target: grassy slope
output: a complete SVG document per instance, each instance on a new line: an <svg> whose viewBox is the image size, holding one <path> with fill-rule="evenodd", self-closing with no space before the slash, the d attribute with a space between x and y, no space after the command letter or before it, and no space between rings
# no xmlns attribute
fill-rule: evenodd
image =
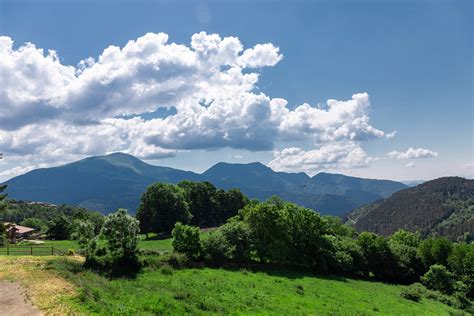
<svg viewBox="0 0 474 316"><path fill-rule="evenodd" d="M291 272L271 271L262 272L234 271L207 268L176 270L164 269L156 271L148 271L139 275L138 279L130 280L125 279L107 280L91 272L76 274L55 263L55 268L72 283L81 284L86 289L81 296L70 302L83 313L103 315L124 314L135 315L139 311L141 315L166 314L233 314L304 315L313 314L324 315L448 315L455 310L443 304L425 299L419 303L400 298L400 292L403 286L340 278L318 277Z"/></svg>
<svg viewBox="0 0 474 316"><path fill-rule="evenodd" d="M134 279L122 279L108 280L94 273L81 270L77 259L54 257L10 257L0 256L0 279L5 278L22 283L36 304L45 311L55 313L57 308L51 299L50 280L54 280L65 289L59 298L61 311L74 311L83 314L115 315L120 314L136 315L169 314L256 314L305 315L309 314L324 315L448 315L455 310L440 303L424 299L419 304L399 297L403 286L335 277L324 277L294 272L281 271L268 268L264 271L237 271L211 268L175 270L164 268L160 270L147 270ZM140 249L152 249L165 252L172 249L170 240L140 241ZM47 244L63 249L78 248L73 241L54 241Z"/></svg>

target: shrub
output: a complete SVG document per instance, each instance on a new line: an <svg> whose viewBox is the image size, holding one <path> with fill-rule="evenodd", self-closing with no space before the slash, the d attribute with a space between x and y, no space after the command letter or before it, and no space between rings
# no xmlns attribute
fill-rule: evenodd
<svg viewBox="0 0 474 316"><path fill-rule="evenodd" d="M439 291L433 290L427 290L424 296L428 299L434 300L453 307L457 307L459 305L458 304L455 298L448 295L444 294Z"/></svg>
<svg viewBox="0 0 474 316"><path fill-rule="evenodd" d="M421 281L430 289L439 291L446 294L451 294L453 290L453 277L452 273L448 271L446 267L442 265L435 264L430 267L429 271L425 273L426 274L421 277Z"/></svg>
<svg viewBox="0 0 474 316"><path fill-rule="evenodd" d="M226 262L229 257L231 252L231 248L222 231L218 230L214 230L209 233L203 240L202 245L202 250L203 256L206 262L217 265L220 265Z"/></svg>
<svg viewBox="0 0 474 316"><path fill-rule="evenodd" d="M181 224L180 222L176 223L172 233L173 238L172 245L175 251L181 253L185 254L191 259L195 259L199 258L201 253L202 247L200 237L200 232L198 227L195 227Z"/></svg>
<svg viewBox="0 0 474 316"><path fill-rule="evenodd" d="M189 264L189 259L186 254L182 253L171 253L166 261L166 262L174 268L177 269L179 269L187 267Z"/></svg>
<svg viewBox="0 0 474 316"><path fill-rule="evenodd" d="M90 259L90 257L94 255L97 247L97 239L95 233L93 224L89 222L83 221L76 221L75 226L75 231L71 234L72 239L76 240L80 248L81 252L85 254L86 258L86 261Z"/></svg>
<svg viewBox="0 0 474 316"><path fill-rule="evenodd" d="M419 283L415 283L408 286L402 290L400 295L404 298L410 300L417 302L419 302L426 292L426 288L421 284Z"/></svg>
<svg viewBox="0 0 474 316"><path fill-rule="evenodd" d="M251 252L251 243L250 230L247 224L244 222L236 220L232 220L227 223L221 227L221 231L227 242L229 246L228 253L228 257L232 260L238 262L247 262L250 260Z"/></svg>

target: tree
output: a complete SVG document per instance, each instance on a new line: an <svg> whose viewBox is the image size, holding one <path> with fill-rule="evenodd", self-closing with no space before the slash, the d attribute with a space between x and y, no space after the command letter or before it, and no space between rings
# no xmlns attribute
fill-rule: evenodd
<svg viewBox="0 0 474 316"><path fill-rule="evenodd" d="M427 268L435 264L441 264L447 266L448 262L448 258L452 250L452 242L447 239L448 238L441 237L437 238L427 238L421 242L418 248L418 255L425 266Z"/></svg>
<svg viewBox="0 0 474 316"><path fill-rule="evenodd" d="M453 290L453 276L451 272L449 272L445 266L437 264L430 266L428 273L427 271L421 278L421 281L430 289L439 291L445 294L451 294Z"/></svg>
<svg viewBox="0 0 474 316"><path fill-rule="evenodd" d="M234 188L227 191L219 190L217 193L217 200L220 206L219 211L217 215L217 224L221 224L230 218L234 217L238 214L239 210L243 209L246 205L250 203L248 197L243 194L239 189Z"/></svg>
<svg viewBox="0 0 474 316"><path fill-rule="evenodd" d="M395 275L394 272L394 259L388 244L386 240L382 237L370 232L362 232L358 237L357 242L361 248L362 253L366 264L366 269L364 272L367 276L370 271L377 277L385 279L393 279Z"/></svg>
<svg viewBox="0 0 474 316"><path fill-rule="evenodd" d="M42 220L37 218L28 218L19 223L21 224L20 225L33 228L40 232L47 231L48 227L45 221Z"/></svg>
<svg viewBox="0 0 474 316"><path fill-rule="evenodd" d="M220 206L216 198L217 190L214 185L208 182L194 182L186 180L179 183L178 186L185 190L186 198L190 211L192 215L191 224L199 227L214 226L219 224L219 220Z"/></svg>
<svg viewBox="0 0 474 316"><path fill-rule="evenodd" d="M200 232L198 227L190 226L177 222L172 232L173 239L172 244L175 251L181 253L185 254L191 259L196 259L200 256L202 248L200 237Z"/></svg>
<svg viewBox="0 0 474 316"><path fill-rule="evenodd" d="M6 206L3 201L6 197L6 195L5 194L1 194L5 190L7 186L5 185L0 185L0 214L6 209ZM0 220L0 245L2 245L6 242L7 238L6 233L6 229L4 225L3 221ZM4 159L3 158L3 154L1 152L0 154L0 160Z"/></svg>
<svg viewBox="0 0 474 316"><path fill-rule="evenodd" d="M128 215L126 209L118 209L115 213L108 215L102 227L100 235L107 243L107 249L113 258L126 259L135 259L137 253L139 238L139 224L136 219Z"/></svg>
<svg viewBox="0 0 474 316"><path fill-rule="evenodd" d="M137 218L140 222L140 231L147 234L151 232L170 234L176 222L188 223L192 218L186 198L184 189L171 184L155 183L147 188L146 192L142 195L140 205L137 212Z"/></svg>
<svg viewBox="0 0 474 316"><path fill-rule="evenodd" d="M419 233L412 233L402 229L400 229L391 236L388 243L391 251L396 261L397 275L399 280L405 282L415 282L423 273L423 265L417 254L418 247L420 243L421 238Z"/></svg>
<svg viewBox="0 0 474 316"><path fill-rule="evenodd" d="M323 253L326 246L326 241L323 237L327 232L327 223L320 215L312 210L297 205L292 203L285 203L282 207L283 220L286 224L290 241L288 252L289 256L289 263L293 263L316 267L322 263ZM325 266L318 267L324 270Z"/></svg>
<svg viewBox="0 0 474 316"><path fill-rule="evenodd" d="M465 243L455 243L448 258L448 264L450 269L454 274L457 279L463 282L467 285L468 289L468 296L472 299L474 299L474 243L467 244Z"/></svg>
<svg viewBox="0 0 474 316"><path fill-rule="evenodd" d="M72 240L76 240L80 248L84 253L86 258L85 262L85 266L91 265L91 262L94 258L98 243L97 240L97 235L95 232L93 223L88 221L77 220L74 231L71 235Z"/></svg>
<svg viewBox="0 0 474 316"><path fill-rule="evenodd" d="M250 230L252 244L258 258L263 262L287 262L289 250L291 240L289 234L288 226L283 217L282 211L277 205L266 203L260 203L255 205L249 204L242 211L242 215Z"/></svg>
<svg viewBox="0 0 474 316"><path fill-rule="evenodd" d="M65 215L61 215L52 220L49 225L48 234L51 239L60 240L65 240L70 238L71 230L72 225L70 221Z"/></svg>
<svg viewBox="0 0 474 316"><path fill-rule="evenodd" d="M251 255L251 238L250 229L247 223L246 223L237 219L232 219L222 226L220 229L230 247L228 255L229 255L229 259L233 260L237 262L246 262L250 261Z"/></svg>
<svg viewBox="0 0 474 316"><path fill-rule="evenodd" d="M231 250L231 246L220 228L215 230L211 231L203 238L202 243L202 253L205 261L215 265L220 265L227 261L230 257Z"/></svg>

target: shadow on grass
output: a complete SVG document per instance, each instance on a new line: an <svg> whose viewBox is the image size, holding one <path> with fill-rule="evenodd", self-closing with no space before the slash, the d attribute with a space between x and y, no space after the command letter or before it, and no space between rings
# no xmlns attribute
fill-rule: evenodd
<svg viewBox="0 0 474 316"><path fill-rule="evenodd" d="M46 269L53 270L61 276L69 279L73 276L80 276L85 274L89 272L108 279L110 280L117 279L128 279L132 280L137 278L142 271L142 267L132 267L128 269L126 265L117 268L117 267L106 266L92 267L86 265L85 266L83 262L65 257L62 258L52 259L47 262Z"/></svg>

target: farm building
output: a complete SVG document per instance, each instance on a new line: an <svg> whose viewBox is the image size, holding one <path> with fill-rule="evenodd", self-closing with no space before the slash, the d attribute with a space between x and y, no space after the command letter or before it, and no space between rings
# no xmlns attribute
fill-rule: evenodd
<svg viewBox="0 0 474 316"><path fill-rule="evenodd" d="M13 243L14 243L18 240L26 239L30 238L33 233L37 232L37 230L33 228L17 225L13 223L7 223L9 222L3 224L5 225L8 239Z"/></svg>

